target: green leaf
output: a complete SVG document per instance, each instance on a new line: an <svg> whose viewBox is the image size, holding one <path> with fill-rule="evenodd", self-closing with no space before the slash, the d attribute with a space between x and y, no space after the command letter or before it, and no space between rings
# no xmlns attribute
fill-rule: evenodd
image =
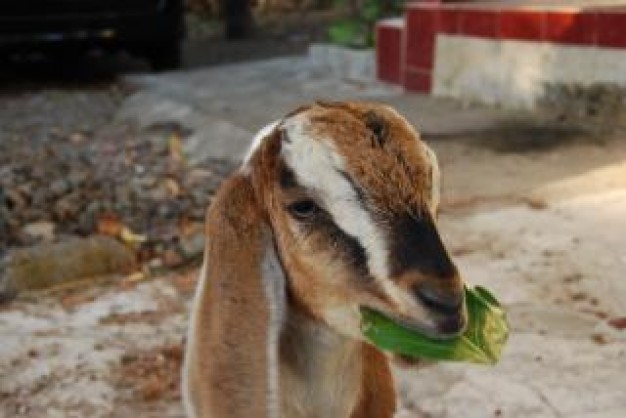
<svg viewBox="0 0 626 418"><path fill-rule="evenodd" d="M504 345L508 337L508 325L504 311L494 296L484 288L478 286L472 289L465 288L466 303L468 311L469 321L467 328L464 334L453 339L441 340L430 338L414 330L404 327L377 311L366 308L361 308L362 322L362 331L368 340L380 349L407 356L435 360L464 361L485 364L495 364L499 359Z"/></svg>
<svg viewBox="0 0 626 418"><path fill-rule="evenodd" d="M328 28L328 34L329 40L333 43L344 46L362 48L367 46L366 35L367 37L366 29L363 23L355 20L343 20L335 23Z"/></svg>
<svg viewBox="0 0 626 418"><path fill-rule="evenodd" d="M362 18L369 21L374 21L382 17L382 8L380 2L377 0L369 0L362 6L361 13Z"/></svg>

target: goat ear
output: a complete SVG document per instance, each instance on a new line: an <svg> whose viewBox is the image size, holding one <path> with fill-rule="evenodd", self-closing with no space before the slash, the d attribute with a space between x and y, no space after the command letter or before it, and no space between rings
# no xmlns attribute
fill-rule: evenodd
<svg viewBox="0 0 626 418"><path fill-rule="evenodd" d="M186 406L191 416L204 417L278 417L278 345L284 307L285 278L275 250L272 231L258 202L249 176L235 174L222 185L208 213L207 220L207 242L205 258L192 311L191 323L188 336L184 381Z"/></svg>

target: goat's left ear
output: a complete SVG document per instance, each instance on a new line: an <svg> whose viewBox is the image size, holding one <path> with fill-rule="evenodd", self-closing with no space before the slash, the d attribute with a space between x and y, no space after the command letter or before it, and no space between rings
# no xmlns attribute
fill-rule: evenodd
<svg viewBox="0 0 626 418"><path fill-rule="evenodd" d="M285 278L275 250L273 234L252 184L251 175L239 172L230 177L220 188L208 213L206 257L192 311L191 323L188 338L184 380L186 407L195 417L278 417L278 344L284 306Z"/></svg>

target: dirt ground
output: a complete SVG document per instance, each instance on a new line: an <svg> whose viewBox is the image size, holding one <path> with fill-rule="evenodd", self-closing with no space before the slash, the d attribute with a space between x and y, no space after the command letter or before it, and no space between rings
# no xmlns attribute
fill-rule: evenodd
<svg viewBox="0 0 626 418"><path fill-rule="evenodd" d="M422 128L439 157L445 179L440 227L447 245L467 283L489 286L506 307L513 330L502 361L495 368L451 363L396 371L402 407L398 417L622 417L626 412L626 282L623 277L626 266L626 140L624 133L582 133L553 133L537 146L531 134L521 135L528 140L512 141L512 132L533 132L502 125L494 113L491 128L472 130L479 123L472 110L373 86L327 80L319 76L303 77L296 63L284 62L280 73L270 64L174 75L139 80L144 95L125 98L113 119L139 113L145 118L163 118L163 107L181 105L165 113L181 115L194 126L190 112L204 112L245 130L271 120L271 113L288 111L287 105L323 91L332 88L336 95L373 98L391 103ZM189 304L197 271L192 267L153 277L133 275L78 283L42 292L22 294L17 300L0 306L0 417L181 417L179 374ZM179 93L203 85L204 91L186 95L185 108L177 95L168 95L174 85ZM248 102L251 93L268 99L262 109ZM278 96L271 84L272 74L286 86ZM142 100L151 95L158 96L159 109L146 105ZM461 119L469 121L466 128L448 129ZM221 85L228 79L239 80L239 85Z"/></svg>

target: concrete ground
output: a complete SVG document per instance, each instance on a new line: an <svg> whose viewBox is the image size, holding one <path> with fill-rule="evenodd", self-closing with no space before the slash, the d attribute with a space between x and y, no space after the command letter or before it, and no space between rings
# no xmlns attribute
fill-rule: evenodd
<svg viewBox="0 0 626 418"><path fill-rule="evenodd" d="M467 283L487 285L499 297L508 311L512 332L501 362L493 367L458 364L437 364L396 371L402 406L397 417L621 417L626 415L626 282L623 276L626 265L626 143L622 134L590 134L582 132L554 132L539 143L533 140L535 121L512 114L413 95L383 85L328 78L324 70L312 68L304 58L283 59L158 75L135 75L127 79L138 90L123 101L115 117L121 123L131 120L144 126L165 122L179 122L192 131L183 144L191 162L195 156L235 159L243 153L254 131L304 102L320 99L363 99L387 102L409 117L437 152L444 172L443 208L440 223L444 239ZM147 280L131 276L117 282L24 296L0 310L0 416L48 417L99 416L182 417L177 384L181 345L195 270Z"/></svg>

